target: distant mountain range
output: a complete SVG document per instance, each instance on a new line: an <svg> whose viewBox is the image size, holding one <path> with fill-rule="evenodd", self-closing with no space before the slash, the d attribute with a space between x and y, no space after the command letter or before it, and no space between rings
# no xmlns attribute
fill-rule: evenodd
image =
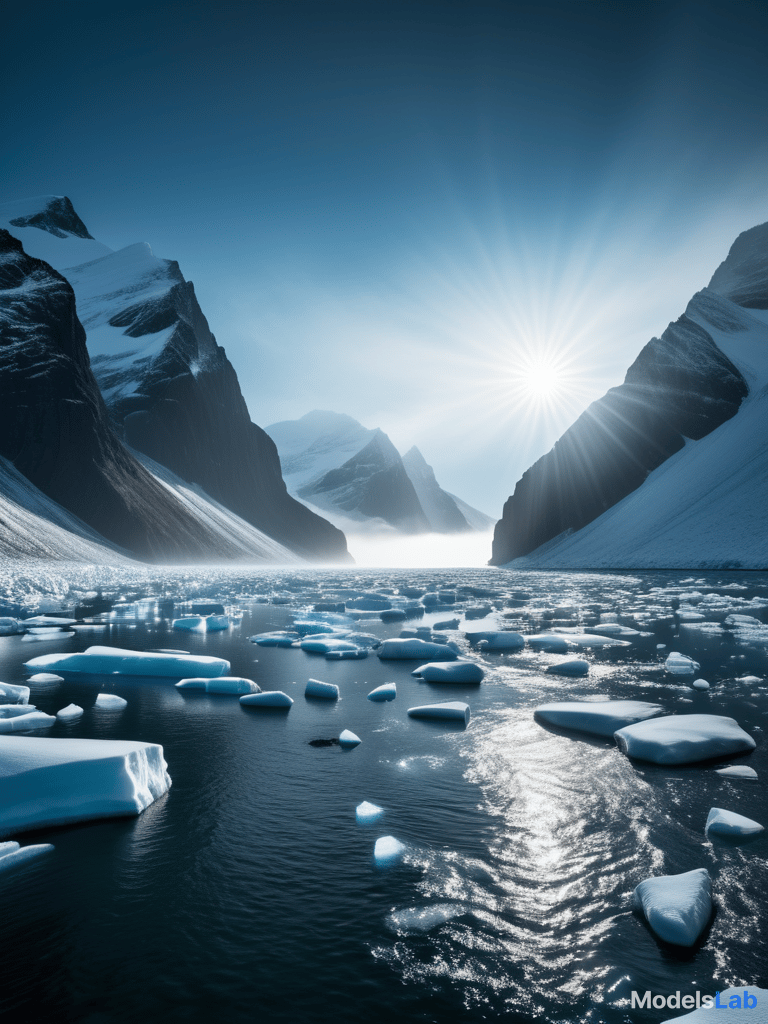
<svg viewBox="0 0 768 1024"><path fill-rule="evenodd" d="M66 197L47 196L0 206L0 278L0 455L10 462L8 481L16 470L40 493L61 507L55 512L20 485L11 488L20 526L27 514L41 516L42 537L50 524L66 531L70 513L108 555L116 549L142 559L171 562L233 559L259 561L350 561L343 533L287 494L274 442L251 421L233 368L210 331L190 283L185 281L176 263L156 258L145 243L114 251L94 240ZM18 554L11 539L5 546L0 535L0 553Z"/></svg>
<svg viewBox="0 0 768 1024"><path fill-rule="evenodd" d="M522 475L506 505L494 535L492 564L539 568L768 568L768 223L741 233L706 288L694 295L683 315L644 347L626 374L625 381L590 406L547 453Z"/></svg>
<svg viewBox="0 0 768 1024"><path fill-rule="evenodd" d="M334 412L315 410L296 420L279 422L266 427L280 454L283 475L290 492L348 530L386 526L407 534L435 532L446 534L490 529L494 520L446 492L438 484L433 471L415 446L401 457L387 435L381 429L367 429L352 417Z"/></svg>

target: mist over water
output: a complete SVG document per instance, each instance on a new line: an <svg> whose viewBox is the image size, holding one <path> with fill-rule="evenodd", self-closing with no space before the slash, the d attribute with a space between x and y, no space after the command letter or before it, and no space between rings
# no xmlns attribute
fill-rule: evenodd
<svg viewBox="0 0 768 1024"><path fill-rule="evenodd" d="M367 533L354 534L347 532L348 548L358 566L390 568L404 567L421 568L480 567L487 565L491 555L493 529L485 532L474 531L465 533L451 534L438 533L407 536L401 534Z"/></svg>

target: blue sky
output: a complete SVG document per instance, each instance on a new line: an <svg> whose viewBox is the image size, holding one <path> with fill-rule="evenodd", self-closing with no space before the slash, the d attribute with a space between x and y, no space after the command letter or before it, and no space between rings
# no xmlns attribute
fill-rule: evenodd
<svg viewBox="0 0 768 1024"><path fill-rule="evenodd" d="M262 0L253 3L141 0L4 0L3 198L66 193L94 235L113 248L148 240L157 256L177 259L236 369L254 422L264 425L318 408L334 409L386 430L401 451L417 443L446 488L495 516L519 476L592 400L619 382L644 343L682 313L691 294L705 284L739 232L768 218L768 77L764 69L768 10L762 2L683 3L589 0L549 3L368 0ZM558 385L549 395L538 395L528 386L531 366Z"/></svg>

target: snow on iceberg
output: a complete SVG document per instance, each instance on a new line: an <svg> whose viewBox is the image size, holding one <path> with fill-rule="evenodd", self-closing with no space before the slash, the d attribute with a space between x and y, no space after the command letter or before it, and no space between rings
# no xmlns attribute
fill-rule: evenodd
<svg viewBox="0 0 768 1024"><path fill-rule="evenodd" d="M670 652L665 662L665 668L670 674L677 675L692 675L700 669L700 664L689 657L678 652Z"/></svg>
<svg viewBox="0 0 768 1024"><path fill-rule="evenodd" d="M466 726L470 721L470 710L469 705L463 702L454 701L420 706L409 708L407 712L410 717L446 720L462 720Z"/></svg>
<svg viewBox="0 0 768 1024"><path fill-rule="evenodd" d="M0 704L27 704L29 699L30 691L29 686L10 684L0 682Z"/></svg>
<svg viewBox="0 0 768 1024"><path fill-rule="evenodd" d="M56 714L56 718L62 721L73 721L78 719L82 716L84 712L83 708L73 703L72 703L67 706L59 710Z"/></svg>
<svg viewBox="0 0 768 1024"><path fill-rule="evenodd" d="M42 854L50 852L55 848L52 844L36 844L23 847L17 842L5 842L0 844L0 872L13 868L36 858Z"/></svg>
<svg viewBox="0 0 768 1024"><path fill-rule="evenodd" d="M421 677L424 681L432 683L480 683L484 677L484 670L476 662L465 660L459 660L448 663L428 663L413 671L411 675Z"/></svg>
<svg viewBox="0 0 768 1024"><path fill-rule="evenodd" d="M348 729L344 729L339 736L339 742L342 747L351 748L360 744L362 740L355 734Z"/></svg>
<svg viewBox="0 0 768 1024"><path fill-rule="evenodd" d="M290 696L282 691L263 691L263 692L247 694L240 698L240 703L247 706L275 708L290 708L294 702Z"/></svg>
<svg viewBox="0 0 768 1024"><path fill-rule="evenodd" d="M363 823L376 820L384 813L384 808L366 801L364 801L356 806L356 819L358 823Z"/></svg>
<svg viewBox="0 0 768 1024"><path fill-rule="evenodd" d="M397 638L384 640L377 652L378 658L383 659L420 660L424 662L432 660L457 660L459 651L453 646L440 644L427 641L417 638Z"/></svg>
<svg viewBox="0 0 768 1024"><path fill-rule="evenodd" d="M547 674L552 674L563 675L573 677L579 677L586 676L589 671L589 663L580 659L575 659L548 666L545 670Z"/></svg>
<svg viewBox="0 0 768 1024"><path fill-rule="evenodd" d="M369 700L376 702L390 701L395 699L397 694L396 687L396 683L390 682L381 685L370 692L367 696Z"/></svg>
<svg viewBox="0 0 768 1024"><path fill-rule="evenodd" d="M619 729L614 736L619 747L627 756L660 764L681 764L700 761L754 749L757 743L730 717L701 714L687 715L674 715L635 724Z"/></svg>
<svg viewBox="0 0 768 1024"><path fill-rule="evenodd" d="M727 778L732 778L752 780L756 780L758 777L756 770L746 765L734 765L716 769L716 773Z"/></svg>
<svg viewBox="0 0 768 1024"><path fill-rule="evenodd" d="M374 851L374 858L377 866L386 866L397 862L401 859L405 852L406 847L402 843L392 836L384 836L376 840Z"/></svg>
<svg viewBox="0 0 768 1024"><path fill-rule="evenodd" d="M53 727L56 721L56 717L45 714L39 711L34 710L27 713L28 714L0 718L0 734L5 734L13 732L22 732Z"/></svg>
<svg viewBox="0 0 768 1024"><path fill-rule="evenodd" d="M215 678L201 677L185 678L175 684L177 689L185 690L201 690L210 694L258 694L261 689L254 681L242 677L220 676Z"/></svg>
<svg viewBox="0 0 768 1024"><path fill-rule="evenodd" d="M25 830L105 817L137 815L170 788L171 783L161 745L138 741L0 736L0 834L6 835Z"/></svg>
<svg viewBox="0 0 768 1024"><path fill-rule="evenodd" d="M82 653L42 655L25 663L27 669L54 669L71 673L88 674L114 674L187 678L193 675L209 677L222 676L230 670L230 663L223 659L214 657L143 652L103 646L92 646Z"/></svg>
<svg viewBox="0 0 768 1024"><path fill-rule="evenodd" d="M127 700L115 694L99 693L94 704L94 708L104 710L120 710L127 706Z"/></svg>
<svg viewBox="0 0 768 1024"><path fill-rule="evenodd" d="M633 908L643 912L651 929L658 938L675 945L690 947L697 941L710 919L712 911L711 880L709 873L704 867L680 874L652 877L642 882L635 888L633 896Z"/></svg>
<svg viewBox="0 0 768 1024"><path fill-rule="evenodd" d="M759 823L737 813L719 808L713 807L709 811L704 832L731 838L755 836L764 831L765 827Z"/></svg>
<svg viewBox="0 0 768 1024"><path fill-rule="evenodd" d="M325 682L310 678L307 683L305 689L305 697L309 697L330 700L338 700L340 695L339 687L335 684Z"/></svg>
<svg viewBox="0 0 768 1024"><path fill-rule="evenodd" d="M539 706L534 711L534 717L557 727L576 730L606 737L613 736L617 729L652 718L663 713L663 706L646 702L629 700L604 700L602 701L586 701L554 702Z"/></svg>

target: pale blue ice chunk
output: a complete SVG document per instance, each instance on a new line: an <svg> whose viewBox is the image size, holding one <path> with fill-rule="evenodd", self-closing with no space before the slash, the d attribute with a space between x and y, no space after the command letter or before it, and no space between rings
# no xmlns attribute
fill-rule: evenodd
<svg viewBox="0 0 768 1024"><path fill-rule="evenodd" d="M455 701L420 706L409 708L407 714L412 717L445 720L459 720L468 725L470 718L470 710L469 705L463 702Z"/></svg>
<svg viewBox="0 0 768 1024"><path fill-rule="evenodd" d="M731 778L747 780L756 780L758 775L755 769L746 765L734 765L716 769L717 774L721 775L727 778Z"/></svg>
<svg viewBox="0 0 768 1024"><path fill-rule="evenodd" d="M700 868L682 874L652 877L639 884L634 890L633 905L635 909L642 910L651 929L660 939L672 944L689 947L694 944L708 923L712 912L711 879L706 868Z"/></svg>
<svg viewBox="0 0 768 1024"><path fill-rule="evenodd" d="M30 691L29 687L24 685L9 684L0 682L0 704L8 703L9 704L27 704L29 699Z"/></svg>
<svg viewBox="0 0 768 1024"><path fill-rule="evenodd" d="M765 831L765 827L756 821L734 812L720 808L714 807L709 811L704 832L710 832L720 836L731 837L746 837L753 836Z"/></svg>
<svg viewBox="0 0 768 1024"><path fill-rule="evenodd" d="M8 718L0 718L0 733L20 732L52 727L56 721L56 717L45 714L39 711L32 711L27 714Z"/></svg>
<svg viewBox="0 0 768 1024"><path fill-rule="evenodd" d="M73 703L59 710L56 714L56 718L62 721L73 721L79 719L84 713L83 708Z"/></svg>
<svg viewBox="0 0 768 1024"><path fill-rule="evenodd" d="M554 702L539 706L534 711L534 717L557 727L576 730L596 735L608 737L613 736L618 729L653 718L663 713L663 706L653 703L630 700L602 700L600 701L572 701Z"/></svg>
<svg viewBox="0 0 768 1024"><path fill-rule="evenodd" d="M97 697L93 707L103 710L118 710L127 706L127 700L117 695L104 693L100 693Z"/></svg>
<svg viewBox="0 0 768 1024"><path fill-rule="evenodd" d="M356 818L358 823L364 823L376 820L384 813L384 808L369 802L365 801L356 806Z"/></svg>
<svg viewBox="0 0 768 1024"><path fill-rule="evenodd" d="M310 697L331 700L338 700L340 695L339 687L335 684L325 682L310 678L307 683L305 689L305 697Z"/></svg>
<svg viewBox="0 0 768 1024"><path fill-rule="evenodd" d="M253 681L242 677L220 676L215 678L201 677L195 677L183 679L176 683L176 688L183 690L201 690L210 694L230 694L234 695L245 694L258 694L261 688Z"/></svg>
<svg viewBox="0 0 768 1024"><path fill-rule="evenodd" d="M479 683L484 677L484 670L475 662L467 660L458 660L454 662L442 663L430 662L413 671L412 675L421 677L424 681L432 683Z"/></svg>
<svg viewBox="0 0 768 1024"><path fill-rule="evenodd" d="M433 660L456 660L459 652L455 646L432 643L416 638L386 639L376 653L380 659L395 659L428 661Z"/></svg>
<svg viewBox="0 0 768 1024"><path fill-rule="evenodd" d="M194 676L218 677L229 672L230 663L224 659L204 656L162 654L129 650L104 646L93 646L81 653L44 655L26 662L26 668L73 672L85 674L114 674L187 678Z"/></svg>
<svg viewBox="0 0 768 1024"><path fill-rule="evenodd" d="M299 633L294 631L275 631L254 635L249 638L250 641L260 646L271 647L291 647L293 643L299 640Z"/></svg>
<svg viewBox="0 0 768 1024"><path fill-rule="evenodd" d="M573 677L579 677L586 676L589 671L589 663L580 659L575 659L548 666L545 671L549 674L563 675Z"/></svg>
<svg viewBox="0 0 768 1024"><path fill-rule="evenodd" d="M397 694L396 686L396 682L389 682L377 687L367 695L369 700L376 702L390 701L395 699Z"/></svg>
<svg viewBox="0 0 768 1024"><path fill-rule="evenodd" d="M378 866L386 866L397 862L402 859L406 849L404 845L392 836L383 836L376 840L374 851L374 858Z"/></svg>
<svg viewBox="0 0 768 1024"><path fill-rule="evenodd" d="M19 848L19 844L8 844L9 845L14 845L18 848L14 851L10 851L4 856L0 848L0 872L17 867L24 863L28 862L43 854L50 852L55 848L52 844L36 844ZM6 844L0 844L0 847L5 846Z"/></svg>
<svg viewBox="0 0 768 1024"><path fill-rule="evenodd" d="M35 705L25 704L15 704L13 705L0 705L0 719L8 718L12 718L25 715L37 709Z"/></svg>
<svg viewBox="0 0 768 1024"><path fill-rule="evenodd" d="M734 719L724 716L700 714L673 715L631 725L615 732L614 737L622 752L631 757L659 764L685 764L733 754L754 749L756 745L754 739L742 729Z"/></svg>
<svg viewBox="0 0 768 1024"><path fill-rule="evenodd" d="M344 729L339 736L339 742L342 747L350 748L358 745L361 743L361 739L355 734L348 729Z"/></svg>
<svg viewBox="0 0 768 1024"><path fill-rule="evenodd" d="M252 707L289 708L294 702L290 696L282 691L265 691L258 693L246 694L240 698L240 703L247 706Z"/></svg>

